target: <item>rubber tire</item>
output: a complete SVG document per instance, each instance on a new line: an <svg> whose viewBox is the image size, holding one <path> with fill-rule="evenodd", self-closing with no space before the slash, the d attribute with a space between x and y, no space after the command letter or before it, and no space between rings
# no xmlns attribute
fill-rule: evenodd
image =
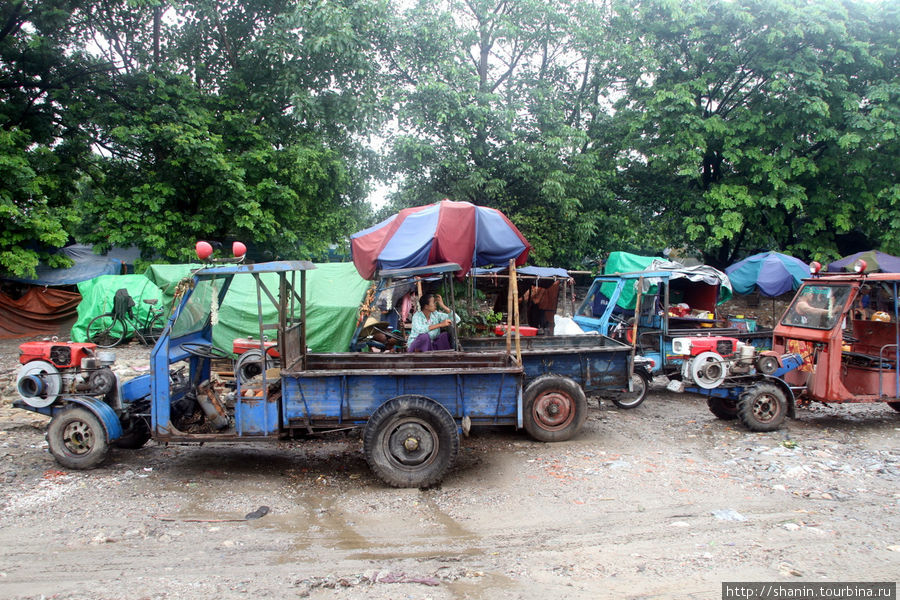
<svg viewBox="0 0 900 600"><path fill-rule="evenodd" d="M453 417L445 407L427 397L412 395L406 395L393 398L379 406L369 419L364 430L363 447L365 458L374 474L391 487L425 488L438 484L455 462L459 452L459 435L457 425ZM418 442L427 441L431 447L423 457L411 452L407 452L399 438L406 434L408 440L413 434L418 435ZM393 452L389 447L392 440L395 446ZM410 464L413 459L418 462Z"/></svg>
<svg viewBox="0 0 900 600"><path fill-rule="evenodd" d="M638 391L637 397L631 397L636 393L626 391L620 392L610 397L611 401L618 407L622 409L634 409L641 405L645 399L649 390L650 380L649 376L643 371L635 370L632 376L633 385ZM641 385L641 390L636 387Z"/></svg>
<svg viewBox="0 0 900 600"><path fill-rule="evenodd" d="M117 448L135 450L144 446L151 438L151 432L144 419L137 419L131 429L126 431L121 437L113 441L112 445Z"/></svg>
<svg viewBox="0 0 900 600"><path fill-rule="evenodd" d="M126 325L108 313L93 318L88 324L86 330L86 334L88 342L95 343L98 347L107 348L114 347L121 343L126 337ZM117 322L121 325L121 331L117 332L114 329Z"/></svg>
<svg viewBox="0 0 900 600"><path fill-rule="evenodd" d="M738 408L737 401L729 399L714 397L707 398L708 407L711 413L721 420L734 420L738 418Z"/></svg>
<svg viewBox="0 0 900 600"><path fill-rule="evenodd" d="M66 409L53 417L48 427L47 438L50 452L61 465L71 469L82 470L94 468L105 460L109 451L109 444L106 431L98 417L85 408L79 406ZM73 441L72 437L78 435L77 439Z"/></svg>
<svg viewBox="0 0 900 600"><path fill-rule="evenodd" d="M532 381L524 391L524 424L527 431L534 439L544 442L568 441L580 431L587 417L587 402L584 392L579 385L569 378L555 375L543 375ZM548 409L558 410L561 406L562 420L559 422L546 414Z"/></svg>
<svg viewBox="0 0 900 600"><path fill-rule="evenodd" d="M784 392L775 384L766 382L759 382L750 387L741 394L738 403L738 418L744 426L753 431L774 431L780 428L785 419L788 410L787 399ZM768 404L775 402L774 412L771 412L771 416L760 415L761 410L771 410L771 408L760 404L764 403Z"/></svg>
<svg viewBox="0 0 900 600"><path fill-rule="evenodd" d="M900 412L900 402L887 402L888 406L894 410L898 412Z"/></svg>

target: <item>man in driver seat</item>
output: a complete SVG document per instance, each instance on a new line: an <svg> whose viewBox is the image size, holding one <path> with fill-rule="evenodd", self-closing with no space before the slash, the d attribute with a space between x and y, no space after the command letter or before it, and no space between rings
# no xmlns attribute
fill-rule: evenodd
<svg viewBox="0 0 900 600"><path fill-rule="evenodd" d="M820 328L827 327L831 314L830 310L828 306L829 300L829 291L827 288L815 287L808 287L796 303L792 311L792 320L793 324L797 324Z"/></svg>

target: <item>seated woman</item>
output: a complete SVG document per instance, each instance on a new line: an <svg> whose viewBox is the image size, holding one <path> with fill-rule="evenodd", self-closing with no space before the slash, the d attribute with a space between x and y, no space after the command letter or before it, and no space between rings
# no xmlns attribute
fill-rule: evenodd
<svg viewBox="0 0 900 600"><path fill-rule="evenodd" d="M442 333L439 329L450 326L450 311L443 302L441 295L429 294L423 295L420 299L421 310L413 314L411 321L411 327L407 352L423 352L437 350L447 350L451 349L449 335L446 331ZM436 311L438 306L447 312ZM459 317L454 314L455 322L459 322Z"/></svg>

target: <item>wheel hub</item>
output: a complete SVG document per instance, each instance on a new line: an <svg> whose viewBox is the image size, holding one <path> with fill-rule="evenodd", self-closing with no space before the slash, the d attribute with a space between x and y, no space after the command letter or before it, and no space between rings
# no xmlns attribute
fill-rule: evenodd
<svg viewBox="0 0 900 600"><path fill-rule="evenodd" d="M767 421L772 419L777 412L777 405L773 398L767 395L758 398L754 403L753 410L756 417L762 421Z"/></svg>
<svg viewBox="0 0 900 600"><path fill-rule="evenodd" d="M90 452L94 445L94 437L91 428L85 423L81 421L74 421L66 426L63 433L63 439L66 449L73 454L80 455Z"/></svg>
<svg viewBox="0 0 900 600"><path fill-rule="evenodd" d="M543 395L535 400L533 410L536 421L543 424L544 428L561 428L566 426L574 417L575 409L573 401L567 395L557 392L551 392Z"/></svg>
<svg viewBox="0 0 900 600"><path fill-rule="evenodd" d="M435 453L437 448L437 438L434 432L423 423L413 421L400 424L390 434L386 441L388 454L394 461L407 466L416 466L428 462Z"/></svg>

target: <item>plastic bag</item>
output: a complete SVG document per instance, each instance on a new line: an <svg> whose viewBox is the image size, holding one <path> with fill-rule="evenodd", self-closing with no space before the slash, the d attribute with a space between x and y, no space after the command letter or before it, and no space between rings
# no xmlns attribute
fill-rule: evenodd
<svg viewBox="0 0 900 600"><path fill-rule="evenodd" d="M562 317L558 315L554 315L554 335L583 335L585 333L572 318L566 317Z"/></svg>

